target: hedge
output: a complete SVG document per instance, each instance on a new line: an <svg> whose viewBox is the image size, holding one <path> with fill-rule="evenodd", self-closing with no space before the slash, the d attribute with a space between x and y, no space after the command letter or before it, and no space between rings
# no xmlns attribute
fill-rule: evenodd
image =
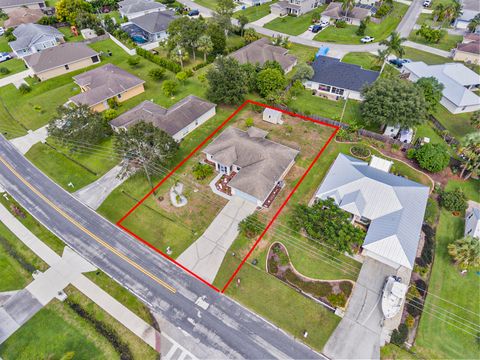
<svg viewBox="0 0 480 360"><path fill-rule="evenodd" d="M154 54L149 51L139 47L139 48L136 49L137 55L141 56L146 59L158 65L167 69L174 73L178 73L178 72L182 71L181 66L175 62L172 61L168 59L158 56Z"/></svg>

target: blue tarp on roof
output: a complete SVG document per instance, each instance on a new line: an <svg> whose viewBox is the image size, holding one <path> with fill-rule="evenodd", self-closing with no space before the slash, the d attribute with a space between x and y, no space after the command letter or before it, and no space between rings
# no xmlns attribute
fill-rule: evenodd
<svg viewBox="0 0 480 360"><path fill-rule="evenodd" d="M319 56L326 56L329 50L329 48L324 46L321 46L318 50L315 56L316 59Z"/></svg>

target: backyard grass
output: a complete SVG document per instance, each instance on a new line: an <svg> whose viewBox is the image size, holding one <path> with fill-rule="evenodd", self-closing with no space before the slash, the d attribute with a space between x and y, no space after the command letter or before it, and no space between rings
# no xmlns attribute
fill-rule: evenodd
<svg viewBox="0 0 480 360"><path fill-rule="evenodd" d="M23 60L19 59L12 59L7 61L0 63L0 68L5 68L9 70L9 74L0 74L0 78L2 78L7 77L20 72L26 70L26 66Z"/></svg>
<svg viewBox="0 0 480 360"><path fill-rule="evenodd" d="M408 40L421 44L436 48L443 50L448 51L456 47L457 43L461 42L463 37L460 35L455 35L447 34L437 43L431 43L427 42L424 38L416 34L417 30L413 30L409 35Z"/></svg>
<svg viewBox="0 0 480 360"><path fill-rule="evenodd" d="M396 2L394 2L394 8L392 12L385 17L381 23L377 24L370 22L367 27L365 35L371 36L375 38L375 43L385 39L395 30L408 8L407 5ZM348 25L344 28L337 28L334 26L330 26L323 30L315 36L314 40L336 43L349 44L361 44L360 40L363 36L356 35L357 27L358 26Z"/></svg>
<svg viewBox="0 0 480 360"><path fill-rule="evenodd" d="M244 10L241 10L235 13L233 17L236 18L243 14L244 15L249 19L249 22L253 22L266 16L271 13L270 12L270 5L271 5L277 2L277 0L275 0L260 5L258 6L253 6L249 7Z"/></svg>
<svg viewBox="0 0 480 360"><path fill-rule="evenodd" d="M411 47L405 46L405 53L404 57L413 61L422 61L429 65L443 64L449 62L453 61L451 58L447 58L433 54L420 50Z"/></svg>
<svg viewBox="0 0 480 360"><path fill-rule="evenodd" d="M468 113L454 114L450 113L445 107L439 104L436 109L433 115L449 132L453 136L459 140L464 136L469 133L476 131L474 127L471 125L470 120L472 113Z"/></svg>
<svg viewBox="0 0 480 360"><path fill-rule="evenodd" d="M480 180L471 178L467 181L463 180L450 180L447 184L445 188L448 191L455 190L453 189L460 188L464 192L467 198L476 202L480 202Z"/></svg>
<svg viewBox="0 0 480 360"><path fill-rule="evenodd" d="M367 70L380 71L381 67L381 64L379 64L376 56L370 53L366 52L353 52L345 54L341 61L347 63L358 65Z"/></svg>
<svg viewBox="0 0 480 360"><path fill-rule="evenodd" d="M312 11L300 16L289 16L279 17L271 21L264 25L265 28L276 31L295 36L304 33L312 23L312 18L315 13L323 11L326 6L322 6Z"/></svg>
<svg viewBox="0 0 480 360"><path fill-rule="evenodd" d="M69 27L61 27L57 29L64 35L64 37L65 41L70 42L78 42L84 40L83 36L80 34L80 30L78 30L79 35L77 36L74 35Z"/></svg>
<svg viewBox="0 0 480 360"><path fill-rule="evenodd" d="M459 269L454 266L448 253L447 245L459 238L463 237L464 225L464 216L454 216L446 210L442 210L437 229L434 263L429 286L429 293L421 319L415 347L418 352L428 354L430 358L472 359L480 357L480 349L476 340L477 332L469 329L470 335L455 327L467 328L467 326L480 326L480 302L472 300L479 298L479 277L473 269L462 276ZM456 316L460 317L456 323L451 319ZM454 314L448 317L444 315L447 311ZM446 324L446 320L455 325ZM467 321L474 323L470 325L465 323ZM440 308L446 309L441 312Z"/></svg>

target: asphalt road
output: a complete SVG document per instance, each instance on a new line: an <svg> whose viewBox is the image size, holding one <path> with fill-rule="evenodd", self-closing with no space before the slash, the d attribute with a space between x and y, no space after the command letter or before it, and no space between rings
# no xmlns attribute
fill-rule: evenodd
<svg viewBox="0 0 480 360"><path fill-rule="evenodd" d="M80 202L53 182L36 168L7 141L4 137L0 135L0 184L32 215L73 249L135 294L172 325L187 333L196 341L215 350L209 358L240 358L255 359L288 358L304 359L321 358L322 356L227 297L218 293L194 278L117 227ZM200 296L205 296L205 300L209 305L206 310L195 304ZM173 287L175 292L170 291L167 287Z"/></svg>

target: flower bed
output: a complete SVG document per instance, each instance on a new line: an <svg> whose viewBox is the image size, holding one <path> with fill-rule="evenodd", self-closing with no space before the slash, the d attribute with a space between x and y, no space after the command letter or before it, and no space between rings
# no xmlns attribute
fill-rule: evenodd
<svg viewBox="0 0 480 360"><path fill-rule="evenodd" d="M354 156L359 158L366 159L370 157L371 156L371 152L367 147L359 145L355 145L350 148L350 153Z"/></svg>

